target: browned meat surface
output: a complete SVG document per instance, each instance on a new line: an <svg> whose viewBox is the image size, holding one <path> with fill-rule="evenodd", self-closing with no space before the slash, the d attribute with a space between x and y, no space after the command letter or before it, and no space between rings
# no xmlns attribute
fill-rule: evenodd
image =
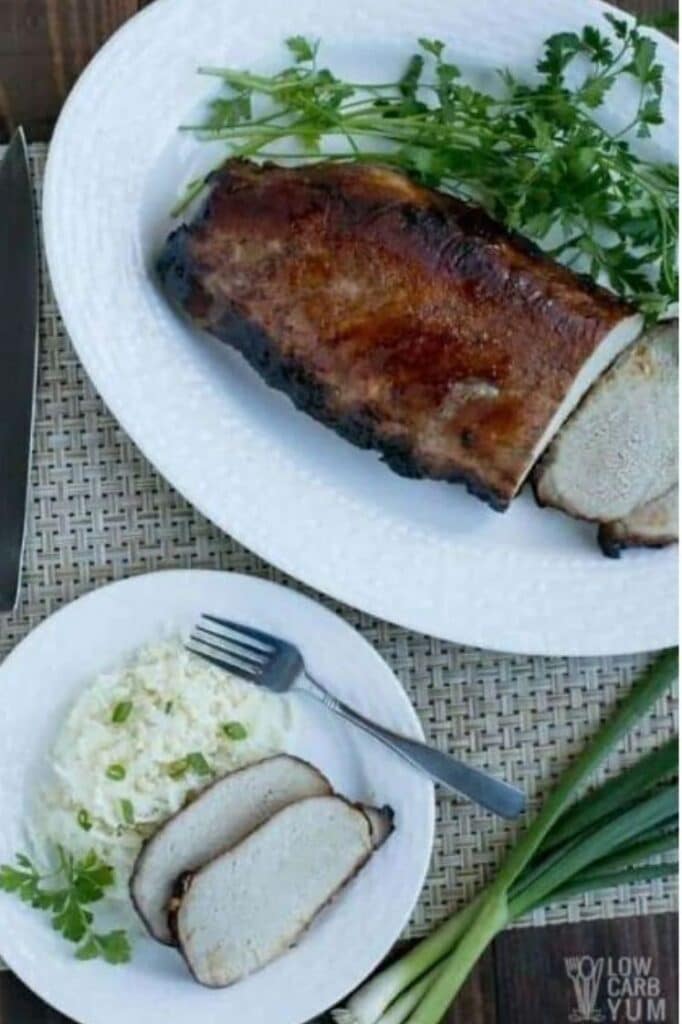
<svg viewBox="0 0 682 1024"><path fill-rule="evenodd" d="M525 240L508 232L477 208L414 184L403 175L379 166L325 163L294 169L230 160L215 177L207 203L195 222L171 235L158 263L164 286L200 325L241 351L271 385L287 392L295 404L361 446L378 448L389 465L402 474L465 482L469 489L502 510L515 495L537 457L598 374L639 331L640 318L608 292L552 262Z"/></svg>
<svg viewBox="0 0 682 1024"><path fill-rule="evenodd" d="M677 542L679 533L678 486L676 485L660 497L652 500L636 509L624 519L602 524L599 529L598 539L604 553L611 557L619 557L623 549L635 547L663 547Z"/></svg>

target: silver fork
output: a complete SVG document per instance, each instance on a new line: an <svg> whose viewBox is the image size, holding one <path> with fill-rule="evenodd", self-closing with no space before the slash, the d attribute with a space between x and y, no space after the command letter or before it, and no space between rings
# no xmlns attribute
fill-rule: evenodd
<svg viewBox="0 0 682 1024"><path fill-rule="evenodd" d="M187 649L208 662L277 693L293 690L303 692L318 700L327 708L372 735L417 768L450 790L466 795L474 802L505 818L514 819L523 811L525 804L524 794L510 785L491 776L421 742L397 734L370 720L335 697L307 671L302 655L294 645L263 631L205 613L200 618L211 625L198 624L190 638L194 646L186 644Z"/></svg>

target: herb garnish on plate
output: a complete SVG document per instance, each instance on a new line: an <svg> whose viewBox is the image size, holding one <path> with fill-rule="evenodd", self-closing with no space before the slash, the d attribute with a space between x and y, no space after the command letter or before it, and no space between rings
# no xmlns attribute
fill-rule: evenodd
<svg viewBox="0 0 682 1024"><path fill-rule="evenodd" d="M635 23L607 14L609 33L588 25L580 32L562 32L547 39L532 82L505 70L499 72L499 92L493 96L466 83L458 66L448 58L442 41L422 38L399 81L375 84L344 81L319 64L319 44L296 35L286 41L295 63L270 77L230 68L202 67L199 72L221 78L227 92L212 102L205 122L184 127L206 140L225 139L232 157L377 161L395 166L425 184L442 188L482 204L497 219L533 239L558 260L601 279L654 319L677 300L677 166L644 158L633 148L632 140L646 138L662 120L663 67L656 60L656 42ZM620 132L611 132L597 118L613 88L624 80L636 86L632 114ZM192 182L174 212L179 213L204 187L203 179Z"/></svg>
<svg viewBox="0 0 682 1024"><path fill-rule="evenodd" d="M114 869L100 860L93 850L80 860L75 858L61 847L56 846L58 862L57 871L42 874L25 854L16 854L16 866L0 865L0 890L15 894L23 901L50 914L53 927L69 942L77 943L76 956L82 960L100 957L112 964L124 963L130 959L130 944L125 931L118 929L105 933L93 930L94 916L90 906L103 898L107 889L114 884Z"/></svg>

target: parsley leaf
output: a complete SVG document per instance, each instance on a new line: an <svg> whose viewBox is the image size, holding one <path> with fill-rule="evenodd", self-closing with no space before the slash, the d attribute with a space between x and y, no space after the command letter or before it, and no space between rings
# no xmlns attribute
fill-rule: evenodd
<svg viewBox="0 0 682 1024"><path fill-rule="evenodd" d="M52 927L71 943L80 944L76 952L76 958L84 960L100 957L113 964L130 960L131 950L125 931L113 931L107 934L94 933L91 928L95 916L88 906L104 898L106 889L113 885L115 877L113 868L99 859L94 850L78 860L61 847L55 847L59 866L55 872L42 874L25 854L16 854L17 867L5 864L0 866L0 890L15 894L23 901L50 914ZM54 884L45 886L48 879Z"/></svg>
<svg viewBox="0 0 682 1024"><path fill-rule="evenodd" d="M319 42L312 43L307 39L299 34L286 39L286 45L298 63L312 62L315 60L317 52L319 46Z"/></svg>
<svg viewBox="0 0 682 1024"><path fill-rule="evenodd" d="M223 81L226 93L215 98L202 124L184 127L208 142L223 138L232 154L249 158L359 160L391 164L421 182L478 203L506 225L527 235L555 258L596 278L636 304L652 320L677 301L678 168L640 155L632 144L662 123L663 68L657 58L656 41L637 22L608 13L602 23L552 35L545 42L533 81L505 69L499 72L500 89L490 94L466 82L441 40L422 37L398 80L377 85L344 81L317 65L319 43L295 35L285 42L296 63L269 77L231 68L202 68ZM603 124L599 114L616 84L627 82L633 99L629 119L617 133ZM203 190L204 181L193 182L173 212L179 213ZM189 756L168 769L180 777L191 767Z"/></svg>
<svg viewBox="0 0 682 1024"><path fill-rule="evenodd" d="M100 955L109 964L127 964L130 958L130 941L124 931L118 930L117 931L100 934L93 933L92 937Z"/></svg>

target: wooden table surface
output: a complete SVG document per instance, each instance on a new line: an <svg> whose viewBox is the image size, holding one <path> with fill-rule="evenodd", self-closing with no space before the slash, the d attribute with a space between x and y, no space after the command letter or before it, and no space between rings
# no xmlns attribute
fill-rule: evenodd
<svg viewBox="0 0 682 1024"><path fill-rule="evenodd" d="M448 1016L448 1024L568 1024L575 1006L571 985L565 973L564 956L583 955L634 958L651 958L650 973L658 978L665 1003L665 1016L656 1016L658 1009L621 1004L615 1019L616 1023L628 1020L677 1022L677 920L673 914L650 917L616 919L541 929L516 930L504 933L484 959ZM125 20L142 7L148 0L0 0L0 141L5 140L17 124L23 124L31 140L48 140L61 105L78 74L105 39ZM0 1024L68 1024L67 1019L42 1002L9 972L0 974ZM675 15L677 0L624 0L618 5L640 15ZM168 1021L173 1024L171 1007Z"/></svg>

